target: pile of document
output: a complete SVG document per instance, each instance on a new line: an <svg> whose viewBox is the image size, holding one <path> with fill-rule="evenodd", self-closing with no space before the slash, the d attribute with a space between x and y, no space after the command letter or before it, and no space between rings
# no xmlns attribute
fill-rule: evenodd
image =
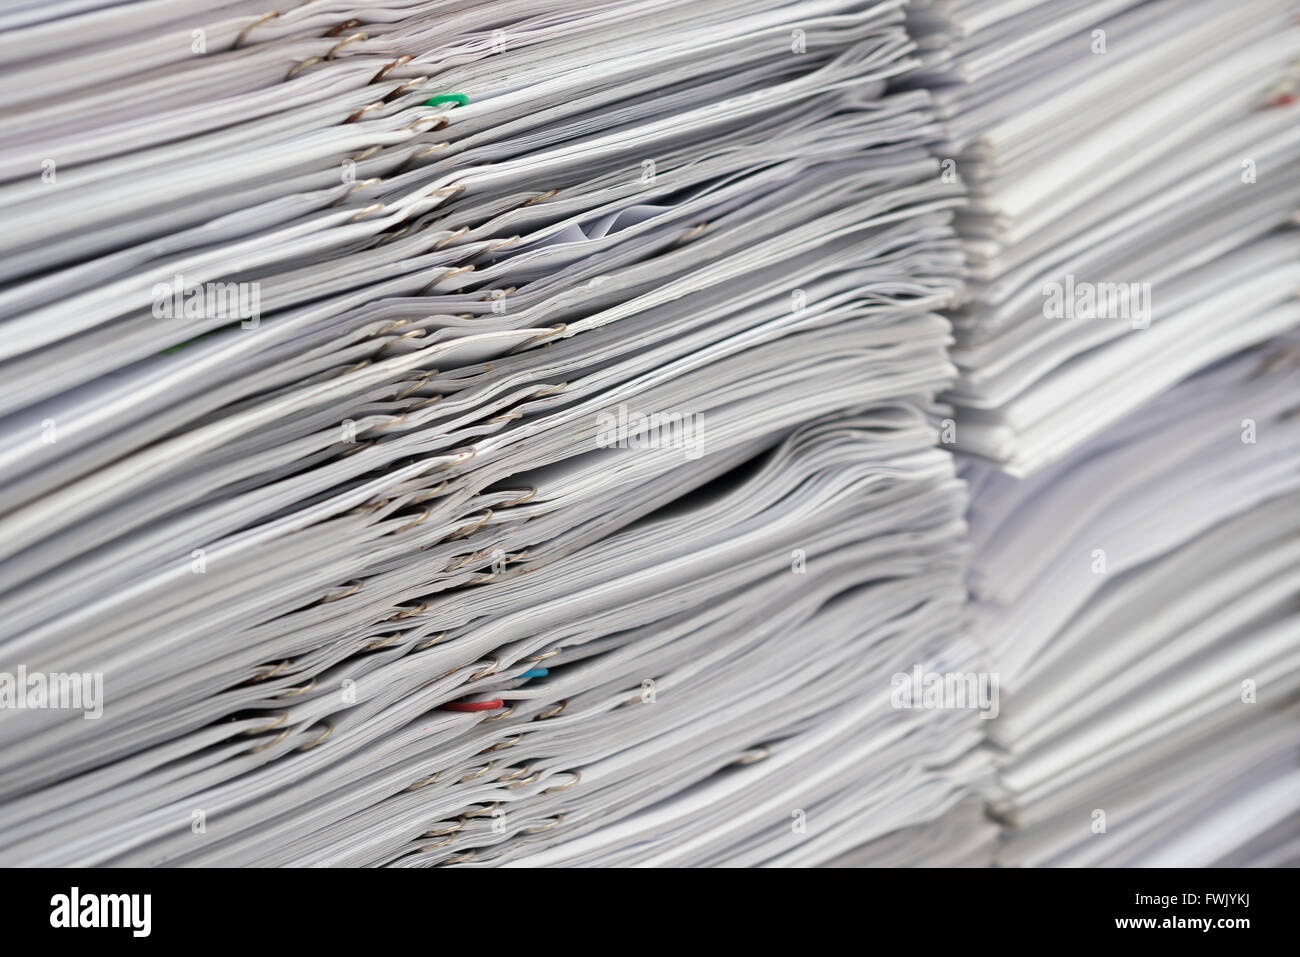
<svg viewBox="0 0 1300 957"><path fill-rule="evenodd" d="M0 12L0 550L0 864L196 866L833 866L1284 863L1300 857L1300 783L1294 734L1300 677L1300 333L1300 238L1288 220L1300 204L1296 2L1286 0L382 0L267 9L265 0L17 0Z"/></svg>
<svg viewBox="0 0 1300 957"><path fill-rule="evenodd" d="M984 466L972 465L973 627L993 650L1002 690L1000 716L989 724L1003 764L995 808L1011 829L999 859L1008 864L1210 865L1272 826L1287 823L1293 835L1300 806L1300 768L1296 765L1300 648L1300 423L1295 383L1300 370L1300 340L1251 349L1189 379L1026 481Z"/></svg>
<svg viewBox="0 0 1300 957"><path fill-rule="evenodd" d="M1291 107L1300 35L1294 0L1251 0L1227 5L1213 0L1085 0L1041 2L969 3L917 8L912 27L930 54L928 68L909 82L933 89L944 120L945 141L938 146L970 189L971 201L960 217L970 279L965 303L955 316L959 381L948 396L960 409L960 448L999 462L1010 474L1025 475L1068 452L1199 368L1296 325L1295 238L1275 235L1300 202L1300 126Z"/></svg>
<svg viewBox="0 0 1300 957"><path fill-rule="evenodd" d="M1197 865L1300 862L1300 771L1296 766L1300 646L1300 416L1300 338L1300 238L1286 222L1300 204L1300 127L1293 104L1300 40L1296 3L1261 0L1233 3L1122 2L917 4L909 21L929 56L925 72L909 82L935 90L949 156L972 195L958 222L969 252L967 297L956 314L956 442L971 495L970 632L999 676L1000 708L988 731L1000 771L989 809L1005 830L993 860L1006 865Z"/></svg>
<svg viewBox="0 0 1300 957"><path fill-rule="evenodd" d="M84 678L82 708L38 695L0 713L0 862L49 865L812 864L942 814L988 776L977 714L893 707L890 677L913 668L971 668L978 649L962 637L965 498L933 398L953 382L946 318L961 281L962 252L952 224L962 188L940 174L929 93L888 84L919 65L899 2L392 2L355 8L310 4L273 15L246 3L24 5L0 13L5 74L0 193L7 211L0 304L0 672Z"/></svg>

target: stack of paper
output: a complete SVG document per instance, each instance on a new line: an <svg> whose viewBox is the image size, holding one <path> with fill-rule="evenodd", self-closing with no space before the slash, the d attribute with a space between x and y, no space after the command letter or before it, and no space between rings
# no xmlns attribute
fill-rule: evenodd
<svg viewBox="0 0 1300 957"><path fill-rule="evenodd" d="M1296 414L1300 316L1300 127L1294 120L1300 37L1295 0L381 0L266 10L263 0L19 0L0 12L0 457L0 864L346 866L786 866L1276 864L1300 860L1300 790L1294 732L1300 677L1300 417Z"/></svg>
<svg viewBox="0 0 1300 957"><path fill-rule="evenodd" d="M975 712L894 708L890 677L914 668L973 669L977 648L957 639L963 599L965 498L949 453L936 447L936 393L951 384L949 306L960 285L962 253L951 222L962 196L926 145L938 135L926 91L889 91L887 82L917 66L900 3L635 0L549 4L389 0L352 11L314 4L271 15L247 3L120 3L6 12L0 194L7 212L0 296L0 670L28 683L52 675L84 676L94 709L31 696L0 714L0 862L50 864L820 863L860 844L941 815L987 773Z"/></svg>
<svg viewBox="0 0 1300 957"><path fill-rule="evenodd" d="M970 636L986 650L1000 681L1000 713L987 727L1001 773L988 801L1005 833L990 861L1011 865L1195 865L1293 860L1300 826L1300 775L1296 773L1295 692L1300 686L1300 580L1295 573L1300 527L1300 440L1295 329L1300 323L1300 238L1284 225L1300 199L1300 130L1291 101L1300 37L1292 2L1087 2L917 4L909 21L927 52L926 72L909 82L933 88L944 120L945 152L972 194L957 223L969 251L967 299L955 315L959 380L947 397L958 408L955 439L971 494ZM943 860L961 862L956 842Z"/></svg>
<svg viewBox="0 0 1300 957"><path fill-rule="evenodd" d="M1229 4L1208 0L1074 0L1067 2L918 5L911 24L929 53L929 67L910 83L934 88L946 136L939 148L973 194L959 221L969 257L968 300L954 317L958 342L952 354L962 374L948 397L959 406L960 448L999 462L1012 474L1027 474L1067 452L1197 369L1300 323L1295 239L1275 234L1300 203L1300 134L1289 90L1291 63L1300 59L1300 29L1293 0L1258 0Z"/></svg>
<svg viewBox="0 0 1300 957"><path fill-rule="evenodd" d="M991 649L1003 683L1000 716L989 725L1002 765L995 807L1010 829L999 859L1009 864L1211 865L1280 821L1300 822L1300 775L1296 770L1296 694L1300 689L1300 573L1300 427L1295 386L1300 354L1294 342L1251 349L1177 386L1061 461L1023 481L980 464L972 466L972 628Z"/></svg>

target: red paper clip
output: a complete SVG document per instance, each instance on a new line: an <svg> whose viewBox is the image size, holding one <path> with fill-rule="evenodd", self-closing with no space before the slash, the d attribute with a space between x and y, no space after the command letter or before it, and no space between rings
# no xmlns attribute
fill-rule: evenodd
<svg viewBox="0 0 1300 957"><path fill-rule="evenodd" d="M503 699L496 698L480 701L460 701L443 704L438 706L439 710L462 712L475 712L498 709L504 707Z"/></svg>

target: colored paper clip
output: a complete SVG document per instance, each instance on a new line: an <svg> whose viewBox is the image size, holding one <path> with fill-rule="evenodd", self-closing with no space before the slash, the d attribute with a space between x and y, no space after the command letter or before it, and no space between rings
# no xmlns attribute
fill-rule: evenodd
<svg viewBox="0 0 1300 957"><path fill-rule="evenodd" d="M546 677L549 673L549 668L536 667L530 669L519 675L517 677L521 679L539 677Z"/></svg>
<svg viewBox="0 0 1300 957"><path fill-rule="evenodd" d="M497 698L479 701L459 701L446 703L438 706L438 710L470 713L498 709L504 707L504 700Z"/></svg>
<svg viewBox="0 0 1300 957"><path fill-rule="evenodd" d="M455 103L459 106L467 105L468 101L468 95L461 93L447 93L433 96L425 102L425 106L438 106L447 103Z"/></svg>

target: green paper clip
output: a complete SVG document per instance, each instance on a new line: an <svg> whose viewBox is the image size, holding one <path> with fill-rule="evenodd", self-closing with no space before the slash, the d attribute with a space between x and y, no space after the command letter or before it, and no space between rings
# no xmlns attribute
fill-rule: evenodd
<svg viewBox="0 0 1300 957"><path fill-rule="evenodd" d="M460 106L467 105L468 101L468 95L461 93L449 93L436 95L427 100L425 105L430 106L437 106L446 103L453 102Z"/></svg>

